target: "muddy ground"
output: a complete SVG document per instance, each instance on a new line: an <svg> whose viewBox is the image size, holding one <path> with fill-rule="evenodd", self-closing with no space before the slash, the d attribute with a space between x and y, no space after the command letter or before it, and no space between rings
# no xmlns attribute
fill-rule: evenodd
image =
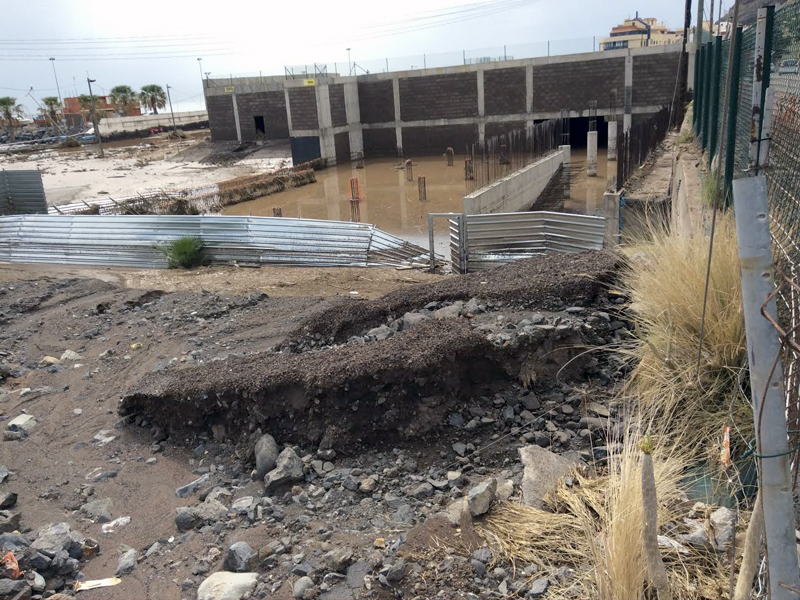
<svg viewBox="0 0 800 600"><path fill-rule="evenodd" d="M522 474L516 449L529 443L591 459L599 407L620 374L617 366L583 350L619 341L628 328L624 300L609 292L619 258L597 252L535 259L464 277L440 278L408 271L351 269L336 285L316 270L213 269L177 274L0 267L0 424L27 413L37 421L27 436L10 435L0 445L0 463L13 473L0 489L18 494L19 529L33 539L40 528L59 521L100 543L100 553L79 563L84 579L113 577L123 550L135 549L139 564L116 587L80 592L81 598L196 598L198 586L210 573L221 569L230 544L245 541L255 552L244 569L259 574L253 597L293 598L293 586L306 574L314 586L307 596L326 599L431 597L448 587L443 597L494 597L504 588L525 596L530 577L507 570L480 574L468 555L483 543L465 527L458 529L429 518L489 476L510 482L505 489L517 498ZM301 473L266 490L264 482L252 479L254 441L267 432L302 463ZM114 506L101 518L84 508L88 501L109 498ZM130 523L103 534L102 520L130 517ZM71 585L71 575L49 580L47 590ZM201 477L205 478L181 498L175 489ZM450 555L441 556L441 537L450 539ZM219 509L223 512L198 518L198 509Z"/></svg>

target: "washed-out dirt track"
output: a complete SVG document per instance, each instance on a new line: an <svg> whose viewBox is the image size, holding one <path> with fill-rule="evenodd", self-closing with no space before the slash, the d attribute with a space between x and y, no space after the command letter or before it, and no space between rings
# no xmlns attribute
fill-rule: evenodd
<svg viewBox="0 0 800 600"><path fill-rule="evenodd" d="M586 389L587 399L602 393L610 372L582 350L610 339L614 316L605 296L619 259L603 252L537 259L491 271L407 287L372 301L341 297L267 297L261 293L256 270L249 295L245 281L236 281L237 296L220 291L187 290L188 280L169 291L124 288L124 273L102 271L103 282L82 271L0 269L0 419L11 419L25 411L39 422L25 440L0 442L0 461L16 474L2 486L18 493L23 531L62 521L101 542L101 554L80 565L86 579L112 576L123 544L140 551L140 566L117 587L80 593L87 600L127 598L175 599L196 597L195 587L222 562L200 560L213 547L224 549L234 541L245 540L257 548L289 537L297 552L320 555L318 531L326 526L332 533L329 544L369 548L377 535L398 535L391 512L381 501L363 505L338 483L355 467L374 470L383 494L398 493L419 472L452 464L451 443L487 441L495 434L502 441L470 461L480 469L512 464L522 434L557 448L583 448L589 442L578 435L580 414L555 411L562 402L576 406L582 401L565 382L598 386ZM205 493L218 486L238 496L264 496L264 483L250 480L252 444L261 429L311 455L325 445L337 448L336 472L324 476L337 484L314 511L283 496L273 497L275 509L256 522L232 516L219 527L181 534L175 527L175 510L203 498L176 498L175 488L206 473L212 476ZM108 536L76 511L93 498L113 498L113 517L131 516L131 524ZM276 586L270 597L291 598L291 576L282 567L260 572ZM69 348L83 358L51 366L41 365L43 356L59 357ZM394 289L403 282L369 269L358 272ZM431 509L411 498L417 523ZM93 439L101 429L117 437L105 446ZM143 552L160 539L163 549L146 558ZM92 477L100 471L117 475L98 482ZM390 329L408 313L410 325ZM396 470L399 463L401 476L381 475L383 469ZM545 428L547 418L559 423L557 431ZM322 476L308 472L309 480L320 486ZM575 304L584 306L575 313L562 312ZM437 311L451 312L449 318L435 318ZM521 378L531 385L530 393L520 386ZM323 291L324 279L313 283Z"/></svg>

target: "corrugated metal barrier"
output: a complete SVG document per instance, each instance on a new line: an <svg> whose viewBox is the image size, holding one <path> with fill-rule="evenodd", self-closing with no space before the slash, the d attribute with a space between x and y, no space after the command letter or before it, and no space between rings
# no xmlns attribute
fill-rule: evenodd
<svg viewBox="0 0 800 600"><path fill-rule="evenodd" d="M451 219L451 238L453 269L463 273L496 266L512 261L552 252L576 252L603 248L605 221L604 217L545 211L473 215L463 216L464 227L460 228L456 219ZM454 236L459 230L466 233L460 241L460 246L454 242ZM460 247L462 252L455 251Z"/></svg>
<svg viewBox="0 0 800 600"><path fill-rule="evenodd" d="M47 205L42 181L41 172L37 170L0 170L0 215L11 214L22 214L47 213Z"/></svg>
<svg viewBox="0 0 800 600"><path fill-rule="evenodd" d="M166 259L156 246L186 236L200 237L204 242L204 254L211 264L309 266L387 266L426 265L429 259L427 250L380 230L369 224L319 220L259 217L211 216L179 216L75 215L69 216L30 215L0 217L0 261L27 263L44 263L151 268L166 268Z"/></svg>

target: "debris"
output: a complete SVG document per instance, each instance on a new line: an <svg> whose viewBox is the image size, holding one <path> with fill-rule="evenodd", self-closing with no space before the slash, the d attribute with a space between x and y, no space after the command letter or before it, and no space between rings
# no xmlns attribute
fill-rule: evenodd
<svg viewBox="0 0 800 600"><path fill-rule="evenodd" d="M18 579L22 574L19 568L19 565L17 560L12 552L7 552L0 561L0 566L3 572L3 576L13 579Z"/></svg>
<svg viewBox="0 0 800 600"><path fill-rule="evenodd" d="M135 351L141 349L143 346L143 344L138 342L136 343L131 344L130 348Z"/></svg>
<svg viewBox="0 0 800 600"><path fill-rule="evenodd" d="M102 429L93 437L93 441L100 447L104 446L117 439L118 436L111 430Z"/></svg>
<svg viewBox="0 0 800 600"><path fill-rule="evenodd" d="M115 529L122 527L130 523L132 517L128 516L124 516L113 520L113 521L103 524L101 528L103 534L108 534L113 533Z"/></svg>
<svg viewBox="0 0 800 600"><path fill-rule="evenodd" d="M75 591L82 591L118 585L123 580L114 577L95 580L90 580L78 582L75 585Z"/></svg>
<svg viewBox="0 0 800 600"><path fill-rule="evenodd" d="M40 362L40 364L47 365L60 365L61 361L57 358L52 356L44 356Z"/></svg>
<svg viewBox="0 0 800 600"><path fill-rule="evenodd" d="M210 476L207 472L199 478L187 484L176 489L176 495L180 498L184 498L196 492L202 484L206 483L210 480Z"/></svg>
<svg viewBox="0 0 800 600"><path fill-rule="evenodd" d="M78 353L68 349L62 354L60 361L74 361L81 360L83 357Z"/></svg>
<svg viewBox="0 0 800 600"><path fill-rule="evenodd" d="M10 421L6 427L8 431L15 432L21 432L25 435L28 435L32 429L36 426L37 422L33 416L26 414L22 414Z"/></svg>

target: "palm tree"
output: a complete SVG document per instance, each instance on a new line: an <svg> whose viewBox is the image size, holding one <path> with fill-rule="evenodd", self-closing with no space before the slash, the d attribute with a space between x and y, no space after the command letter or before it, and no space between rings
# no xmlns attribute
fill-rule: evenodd
<svg viewBox="0 0 800 600"><path fill-rule="evenodd" d="M77 97L80 106L83 120L86 121L91 118L91 112L94 100L93 96L86 94L82 94Z"/></svg>
<svg viewBox="0 0 800 600"><path fill-rule="evenodd" d="M55 125L59 121L58 114L61 111L62 107L61 103L58 97L43 97L42 102L43 106L40 110L45 116L49 118L51 125Z"/></svg>
<svg viewBox="0 0 800 600"><path fill-rule="evenodd" d="M158 114L157 109L160 108L164 108L166 104L166 95L162 87L156 84L151 84L142 87L139 97L142 104L146 107L150 107L154 114Z"/></svg>
<svg viewBox="0 0 800 600"><path fill-rule="evenodd" d="M17 120L24 116L24 109L22 105L17 103L17 99L12 97L0 97L0 123L4 124L9 133L9 142L15 142L15 136L14 129Z"/></svg>
<svg viewBox="0 0 800 600"><path fill-rule="evenodd" d="M135 102L136 94L130 86L124 85L119 85L112 88L109 98L112 104L119 108L120 112L124 115L127 111L128 107Z"/></svg>

